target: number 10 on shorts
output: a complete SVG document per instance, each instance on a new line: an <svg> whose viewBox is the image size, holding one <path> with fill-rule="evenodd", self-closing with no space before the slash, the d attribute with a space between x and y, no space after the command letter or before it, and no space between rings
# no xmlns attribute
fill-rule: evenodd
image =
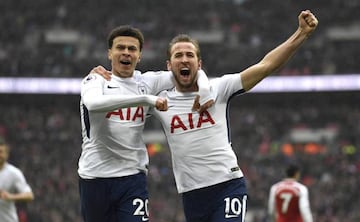
<svg viewBox="0 0 360 222"><path fill-rule="evenodd" d="M225 203L225 218L230 218L239 217L243 211L242 217L243 216L244 218L246 206L246 202L247 196L245 195L241 201L241 199L237 197L233 197L233 198L228 197L224 199Z"/></svg>

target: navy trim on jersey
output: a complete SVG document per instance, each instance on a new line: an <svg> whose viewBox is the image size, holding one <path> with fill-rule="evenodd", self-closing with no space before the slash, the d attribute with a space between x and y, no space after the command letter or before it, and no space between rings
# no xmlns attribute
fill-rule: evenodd
<svg viewBox="0 0 360 222"><path fill-rule="evenodd" d="M90 137L90 127L89 112L85 105L83 105L83 118L85 119L83 119L85 126L86 130L86 134L89 139Z"/></svg>
<svg viewBox="0 0 360 222"><path fill-rule="evenodd" d="M231 137L230 120L230 102L234 97L246 92L244 89L240 89L242 90L239 90L230 96L227 102L226 109L226 118L227 124L228 138L228 142L231 143Z"/></svg>

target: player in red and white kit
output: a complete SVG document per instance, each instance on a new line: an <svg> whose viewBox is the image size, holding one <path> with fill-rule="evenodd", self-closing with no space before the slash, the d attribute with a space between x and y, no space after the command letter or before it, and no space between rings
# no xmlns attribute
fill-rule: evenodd
<svg viewBox="0 0 360 222"><path fill-rule="evenodd" d="M306 186L298 182L300 176L300 172L299 168L295 165L290 165L286 170L287 177L281 181L271 186L268 205L268 212L270 216L274 221L279 222L311 222L313 221L311 212L310 208L310 204L308 190Z"/></svg>

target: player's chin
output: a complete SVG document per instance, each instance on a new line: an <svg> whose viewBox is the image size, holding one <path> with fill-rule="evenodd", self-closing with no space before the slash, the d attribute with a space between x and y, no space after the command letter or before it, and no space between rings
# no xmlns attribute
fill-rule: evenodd
<svg viewBox="0 0 360 222"><path fill-rule="evenodd" d="M191 89L193 86L193 82L189 80L184 81L186 80L182 81L180 81L180 84L183 89Z"/></svg>

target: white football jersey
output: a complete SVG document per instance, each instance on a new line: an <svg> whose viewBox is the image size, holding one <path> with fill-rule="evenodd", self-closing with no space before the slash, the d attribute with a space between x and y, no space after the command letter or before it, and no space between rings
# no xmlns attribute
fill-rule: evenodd
<svg viewBox="0 0 360 222"><path fill-rule="evenodd" d="M94 178L98 177L103 178L127 176L143 172L147 173L147 167L149 160L145 144L143 140L142 136L146 115L150 105L154 105L157 97L150 95L157 95L160 91L173 87L172 73L163 71L159 72L147 72L143 74L136 70L132 78L122 78L112 75L111 81L107 81L97 74L93 73L84 78L81 84L81 98L80 107L83 141L81 154L78 165L78 173L81 178Z"/></svg>
<svg viewBox="0 0 360 222"><path fill-rule="evenodd" d="M25 178L22 172L18 168L13 165L9 163L5 163L4 167L0 171L0 189L12 193L18 193L31 192L32 190L28 183L27 183ZM18 222L18 217L16 209L15 202L13 201L6 201L0 198L0 222Z"/></svg>
<svg viewBox="0 0 360 222"><path fill-rule="evenodd" d="M211 92L215 100L215 104L201 115L197 112L192 111L192 108L196 92L185 93L179 92L174 89L161 92L158 96L167 98L169 110L165 112L160 112L154 109L152 111L161 122L171 150L173 169L178 191L180 193L213 185L233 179L243 177L243 174L238 165L237 158L231 146L229 129L228 110L229 101L233 96L244 92L240 79L240 74L230 74L210 81Z"/></svg>

